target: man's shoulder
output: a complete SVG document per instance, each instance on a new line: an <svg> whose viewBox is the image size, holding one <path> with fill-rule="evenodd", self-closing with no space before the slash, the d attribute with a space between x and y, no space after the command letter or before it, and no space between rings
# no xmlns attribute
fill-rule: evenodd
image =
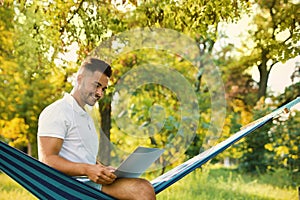
<svg viewBox="0 0 300 200"><path fill-rule="evenodd" d="M60 99L59 99L52 103L46 107L44 109L41 113L41 115L47 113L49 114L50 113L56 114L65 113L70 109L71 109L68 103L65 99L66 98L62 98Z"/></svg>
<svg viewBox="0 0 300 200"><path fill-rule="evenodd" d="M59 109L65 107L65 102L62 97L61 99L59 99L50 104L46 107L45 107L44 111L47 110Z"/></svg>
<svg viewBox="0 0 300 200"><path fill-rule="evenodd" d="M41 136L48 136L55 137L63 139L65 135L66 131L66 125L71 124L69 123L71 118L69 113L68 106L67 102L65 102L64 98L61 99L57 100L51 104L49 105L40 113L38 121L38 135Z"/></svg>

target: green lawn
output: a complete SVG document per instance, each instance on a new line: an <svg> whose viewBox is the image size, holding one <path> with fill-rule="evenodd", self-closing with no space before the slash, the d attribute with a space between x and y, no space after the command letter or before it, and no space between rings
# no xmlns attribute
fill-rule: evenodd
<svg viewBox="0 0 300 200"><path fill-rule="evenodd" d="M0 200L28 200L37 199L30 193L21 186L16 182L6 175L0 172Z"/></svg>
<svg viewBox="0 0 300 200"><path fill-rule="evenodd" d="M287 200L298 200L298 194L297 187L292 187L290 179L286 172L282 170L280 170L273 174L268 174L257 177L258 176L251 176L242 174L233 169L229 169L213 166L206 166L201 170L199 169L187 176L159 194L157 195L158 200L177 200L188 199L195 200L199 199L218 200L239 199L243 200L247 199L264 200L278 199ZM7 176L0 173L0 200L7 200L11 199L26 200L36 199L36 198Z"/></svg>
<svg viewBox="0 0 300 200"><path fill-rule="evenodd" d="M233 169L229 169L212 167L212 168L205 167L201 170L199 169L194 172L159 194L157 196L159 200L164 200L168 199L172 200L187 199L195 200L199 199L216 200L221 200L238 199L245 200L249 199L258 200L273 200L277 199L288 200L298 200L298 194L297 187L292 187L290 179L285 171L279 171L273 174L260 175L259 177L242 174Z"/></svg>

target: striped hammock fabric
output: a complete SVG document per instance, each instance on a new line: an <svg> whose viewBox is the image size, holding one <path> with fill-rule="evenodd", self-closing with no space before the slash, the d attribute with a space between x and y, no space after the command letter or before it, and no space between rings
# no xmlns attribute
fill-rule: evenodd
<svg viewBox="0 0 300 200"><path fill-rule="evenodd" d="M96 189L78 181L50 167L14 148L0 141L0 170L8 175L38 198L41 199L73 199L71 200L82 199L86 200L95 199L104 199L109 200L114 198ZM173 184L205 163L229 147L242 138L271 121L282 113L288 112L292 107L300 102L300 97L297 97L296 99L254 122L222 142L178 166L164 174L151 181L156 193L157 194Z"/></svg>
<svg viewBox="0 0 300 200"><path fill-rule="evenodd" d="M0 141L0 169L13 179L24 187L39 199L73 199L71 200L84 199L88 200L95 199L106 199L108 200L113 198L92 187L78 181L56 170L12 147Z"/></svg>

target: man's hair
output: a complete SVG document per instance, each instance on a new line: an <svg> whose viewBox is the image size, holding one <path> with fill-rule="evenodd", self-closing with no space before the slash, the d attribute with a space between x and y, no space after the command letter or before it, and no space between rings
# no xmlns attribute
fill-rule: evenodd
<svg viewBox="0 0 300 200"><path fill-rule="evenodd" d="M79 71L83 72L81 71L87 70L93 73L96 71L98 71L104 74L108 77L111 77L112 73L112 70L110 65L103 61L99 59L90 57L83 62Z"/></svg>

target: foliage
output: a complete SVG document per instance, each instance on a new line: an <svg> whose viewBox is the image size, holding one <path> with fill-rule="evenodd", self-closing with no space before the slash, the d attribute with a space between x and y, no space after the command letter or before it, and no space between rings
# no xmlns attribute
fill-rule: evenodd
<svg viewBox="0 0 300 200"><path fill-rule="evenodd" d="M166 0L162 1L145 1L140 5L138 6L130 19L135 19L134 23L129 23L131 29L133 24L143 27L157 27L170 28L186 34L193 38L200 40L201 38L207 39L211 33L213 36L211 40L216 41L216 36L218 23L222 21L233 21L239 18L243 10L247 8L249 5L247 1L207 1L203 0L191 1L179 1Z"/></svg>
<svg viewBox="0 0 300 200"><path fill-rule="evenodd" d="M22 149L22 146L26 146L27 142L26 134L29 127L27 124L26 125L23 118L14 118L10 121L0 120L0 126L2 129L1 136L3 141L4 140L5 140L9 142L9 145L18 147L18 144Z"/></svg>
<svg viewBox="0 0 300 200"><path fill-rule="evenodd" d="M39 19L29 7L25 13L20 12L24 9L20 3L13 6L9 5L5 8L12 11L13 28L9 31L15 35L10 39L14 40L11 54L6 56L4 60L10 60L10 62L2 62L1 67L2 76L1 77L1 88L5 88L1 94L2 99L1 106L2 130L0 134L8 140L15 146L17 146L31 155L36 156L36 136L38 115L44 107L61 95L64 89L68 89L68 84L65 86L66 78L63 70L57 67L54 68L54 63L49 62L45 54L45 49L39 45L39 41L34 39L34 29L31 28L35 21ZM16 126L16 121L19 121L19 127L12 127L13 123ZM11 130L21 130L16 132ZM36 18L33 19L33 14Z"/></svg>
<svg viewBox="0 0 300 200"><path fill-rule="evenodd" d="M269 142L268 141L268 135L267 133L270 127L270 125L268 124L255 131L248 137L245 138L245 142L242 144L243 156L240 160L241 163L240 163L239 167L247 172L258 173L262 173L266 172L267 168L267 162L264 145ZM270 108L262 101L258 102L258 103L253 111L254 115L253 117L254 119L258 119L271 112Z"/></svg>
<svg viewBox="0 0 300 200"><path fill-rule="evenodd" d="M222 76L224 83L226 93L227 109L227 114L225 122L223 127L222 134L218 141L219 142L223 141L229 137L233 134L237 132L244 126L256 119L253 115L252 109L255 105L257 93L258 89L256 84L250 75L249 75L245 66L240 66L240 62L239 58L235 57L230 53L233 47L232 45L228 45L217 53L218 60L217 61L220 68L222 72ZM240 161L244 154L243 147L245 140L244 138L232 147L217 156L212 162L221 162L225 159L229 159L232 163Z"/></svg>
<svg viewBox="0 0 300 200"><path fill-rule="evenodd" d="M296 182L299 180L300 172L299 165L300 167L299 158L299 137L300 114L299 110L292 110L287 114L283 115L274 121L275 126L271 128L269 134L270 142L265 145L265 149L267 149L271 155L269 159L268 168L272 170L280 168L284 168L288 170L292 177L295 184L300 184ZM291 99L296 98L296 95L300 93L298 92L300 82L290 86L285 89L285 93L273 98L276 103L280 105L284 104Z"/></svg>
<svg viewBox="0 0 300 200"><path fill-rule="evenodd" d="M298 156L299 138L299 111L296 110L291 112L287 115L283 115L269 123L253 133L251 136L246 137L243 146L244 151L243 156L240 160L240 168L248 172L263 173L269 170L273 171L279 168L286 168L293 178L295 184L296 177L299 176L299 160ZM271 112L271 108L275 109L278 105L282 104L274 99L275 103L266 105L263 101L257 105L254 111L254 117L258 118L266 114Z"/></svg>
<svg viewBox="0 0 300 200"><path fill-rule="evenodd" d="M236 116L236 112L240 112L240 119L249 122L271 111L260 106L264 104L264 100L270 93L267 92L267 86L269 74L273 68L277 63L282 62L299 55L299 45L297 44L299 40L299 18L297 14L299 8L299 4L294 4L293 2L277 0L272 0L268 1L256 1L255 7L256 9L253 13L252 21L249 23L247 31L243 32L248 34L242 44L242 47L237 50L242 55L234 59L230 53L234 49L233 45L226 47L220 56L224 63L220 62L225 66L224 75L227 92L227 98L230 102L229 107L230 117L232 110ZM270 125L267 125L257 131L250 136L245 138L244 143L239 143L237 147L243 152L243 157L239 160L241 163L240 167L247 171L260 172L267 171L268 165L272 166L271 162L281 162L278 160L268 160L274 157L267 152L264 145L275 139L269 133ZM253 67L257 67L260 74L260 81L256 84L246 70ZM281 104L289 102L299 95L299 92L286 90L287 96L282 97L283 100ZM274 129L281 127L281 124L271 124L276 127ZM253 110L253 106L260 107L259 110ZM237 124L243 124L241 120ZM273 106L274 110L277 107ZM229 124L233 126L236 124Z"/></svg>
<svg viewBox="0 0 300 200"><path fill-rule="evenodd" d="M268 78L272 68L276 66L277 63L286 61L291 58L298 56L300 51L298 42L300 38L299 30L300 20L298 16L299 9L300 4L295 4L291 1L279 0L270 0L266 1L262 0L257 2L253 20L249 25L250 29L248 30L249 38L244 41L241 51L243 55L240 61L240 66L257 67L259 71L260 77L258 85L259 87L257 99L267 95L266 91L267 89Z"/></svg>
<svg viewBox="0 0 300 200"><path fill-rule="evenodd" d="M149 80L149 83L140 85L132 90L127 89L124 91L129 93L123 96L128 99L123 106L118 100L112 105L117 104L118 108L113 110L112 132L111 141L114 145L115 150L112 157L118 158L114 155L121 155L125 152L131 152L138 145L162 148L168 149L163 160L159 161L164 167L172 161L173 165L175 157L177 162L181 162L184 157L182 155L187 148L185 134L180 132L180 126L182 127L182 102L178 98L177 94L169 88L171 82L174 88L174 81L172 76L165 76L162 72L166 71L163 67L161 72L156 71L154 76L150 75L154 66L161 66L169 68L168 66L174 66L169 70L178 70L181 74L188 70L189 74L185 78L189 81L192 88L194 77L196 71L190 63L182 60L166 51L159 51L151 49L144 49L131 52L132 53L121 55L114 65L115 71L118 72L113 80L117 82L123 81L118 75L126 74L127 70L134 69L138 69L138 66L145 66L143 74L140 73L138 79L145 80ZM133 87L137 77L131 76L125 79L127 82L127 87ZM116 95L121 95L119 90ZM158 82L165 82L165 85Z"/></svg>
<svg viewBox="0 0 300 200"><path fill-rule="evenodd" d="M265 148L272 153L270 161L268 167L272 169L286 168L293 178L293 182L296 186L297 182L297 178L299 181L300 173L300 168L299 170L300 162L299 155L300 135L299 131L300 117L300 111L289 114L292 115L290 120L282 119L277 121L278 126L271 129L272 139L269 143L265 145Z"/></svg>

